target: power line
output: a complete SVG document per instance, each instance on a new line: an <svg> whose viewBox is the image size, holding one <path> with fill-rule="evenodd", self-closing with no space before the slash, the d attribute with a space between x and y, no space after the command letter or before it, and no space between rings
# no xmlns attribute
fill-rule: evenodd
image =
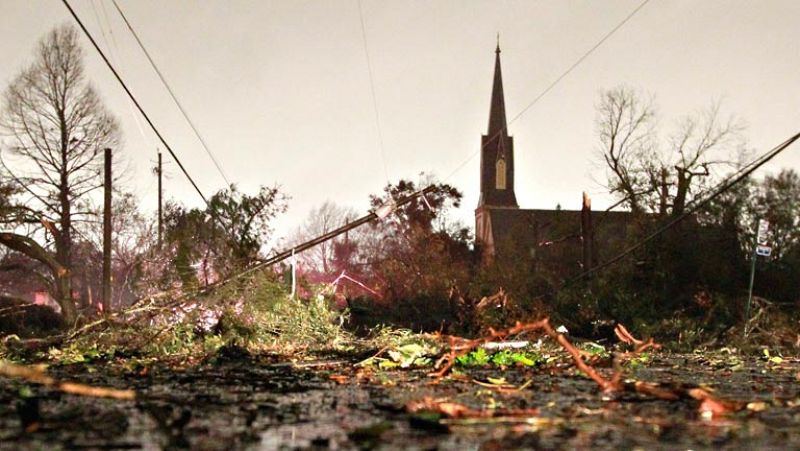
<svg viewBox="0 0 800 451"><path fill-rule="evenodd" d="M620 29L644 7L651 0L644 0L635 8L613 28L607 33L594 45L589 49L570 66L558 77L552 82L518 113L514 117L509 120L508 124L500 128L491 138L486 141L486 145L482 146L454 169L445 179L445 181L450 179L477 155L483 150L485 146L492 142L507 130L508 126L516 121L536 104L558 84Z"/></svg>
<svg viewBox="0 0 800 451"><path fill-rule="evenodd" d="M116 0L112 0L113 4L148 60L150 64L169 93L172 99L193 131L204 149L213 162L216 168L229 187L232 184L227 176L205 140L194 123L190 118L187 112L166 80L164 76L147 50L129 21L121 9Z"/></svg>
<svg viewBox="0 0 800 451"><path fill-rule="evenodd" d="M366 60L369 78L371 93L373 107L381 157L382 159L383 167L387 183L389 182L388 169L386 159L379 112L375 88L374 83L374 79L371 61L367 41L365 21L361 4L361 0L357 0L362 34L362 38Z"/></svg>
<svg viewBox="0 0 800 451"><path fill-rule="evenodd" d="M163 137L118 73L78 16L67 0L62 0L62 2L76 21L93 46L111 71L126 93L142 115L150 127L173 158L191 184L209 208L210 208L209 202L196 183L192 178L175 153Z"/></svg>
<svg viewBox="0 0 800 451"><path fill-rule="evenodd" d="M110 57L111 62L121 69L121 73L125 71L125 67L121 58L116 58L114 53L121 54L117 45L116 40L113 34L110 21L106 12L105 7L103 2L100 3L106 23L113 47L109 42L102 22L95 6L94 0L90 0L90 4L92 8L93 12ZM139 116L129 98L126 103L133 118L142 139L152 147L152 141L145 133Z"/></svg>
<svg viewBox="0 0 800 451"><path fill-rule="evenodd" d="M644 0L620 22L597 42L595 45L588 50L579 58L565 71L547 87L523 109L509 121L509 124L514 122L536 104L543 97L549 92L563 79L568 75L587 58L598 48L604 43L623 26L647 4L651 0Z"/></svg>

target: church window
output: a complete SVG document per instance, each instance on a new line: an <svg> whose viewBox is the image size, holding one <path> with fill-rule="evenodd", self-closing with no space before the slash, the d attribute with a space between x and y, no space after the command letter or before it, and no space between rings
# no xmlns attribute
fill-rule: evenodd
<svg viewBox="0 0 800 451"><path fill-rule="evenodd" d="M502 158L497 160L496 165L496 189L501 190L505 190L507 185L506 170L506 164L505 159Z"/></svg>

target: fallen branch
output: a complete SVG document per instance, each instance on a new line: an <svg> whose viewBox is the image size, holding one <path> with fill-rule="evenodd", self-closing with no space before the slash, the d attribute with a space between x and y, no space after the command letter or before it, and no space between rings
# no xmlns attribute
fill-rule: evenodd
<svg viewBox="0 0 800 451"><path fill-rule="evenodd" d="M78 383L64 382L58 380L50 376L38 369L6 362L0 362L0 375L7 377L23 379L29 382L52 388L66 393L83 396L103 398L109 398L121 400L136 400L136 392L132 390L124 390L102 387L96 387Z"/></svg>
<svg viewBox="0 0 800 451"><path fill-rule="evenodd" d="M650 349L657 349L661 347L651 339L645 341L634 338L626 328L619 323L615 329L615 333L622 342L635 346L633 351L617 354L614 360L614 371L610 379L605 377L583 359L583 353L562 334L558 333L549 323L549 317L539 321L525 324L518 322L512 328L502 331L491 330L487 337L471 340L453 336L447 337L451 350L439 359L436 365L441 367L437 372L430 374L438 381L453 367L457 358L468 353L487 342L526 332L541 331L556 341L572 358L577 368L598 384L604 393L614 393L631 392L659 399L672 401L688 399L700 402L698 409L703 416L714 416L738 411L746 407L743 402L719 400L709 390L695 386L683 386L667 385L638 381L623 381L624 371L621 362Z"/></svg>
<svg viewBox="0 0 800 451"><path fill-rule="evenodd" d="M448 401L445 399L436 399L429 397L425 397L420 399L409 401L406 405L406 409L409 413L428 412L438 413L450 418L483 418L506 417L534 417L539 415L539 409L534 408L530 409L485 409L477 410L459 403Z"/></svg>

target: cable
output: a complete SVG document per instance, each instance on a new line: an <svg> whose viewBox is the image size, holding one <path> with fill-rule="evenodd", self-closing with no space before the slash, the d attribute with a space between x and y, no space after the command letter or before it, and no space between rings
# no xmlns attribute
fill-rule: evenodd
<svg viewBox="0 0 800 451"><path fill-rule="evenodd" d="M113 34L111 24L105 9L104 2L100 3L106 23L113 47L109 42L105 30L101 21L93 0L90 0L93 12L111 60L113 64L120 68L120 72L125 72L124 64L121 58L116 58L114 53L120 54L119 48ZM139 117L130 99L126 99L126 103L139 131L141 138L145 141L152 147L152 141L145 133Z"/></svg>
<svg viewBox="0 0 800 451"><path fill-rule="evenodd" d="M203 137L183 106L166 80L164 76L154 61L118 4L116 0L111 0L114 6L120 15L154 70L165 87L176 105L206 152L213 162L216 168L228 186L233 185L229 179Z"/></svg>
<svg viewBox="0 0 800 451"><path fill-rule="evenodd" d="M372 100L379 145L385 176L388 184L389 178L383 139L376 94L375 89L373 72L368 48L365 21L361 4L361 0L357 0L362 34L362 38L367 65L369 77Z"/></svg>
<svg viewBox="0 0 800 451"><path fill-rule="evenodd" d="M486 145L492 142L508 129L508 126L516 121L537 103L578 66L621 28L647 4L651 0L644 0L621 21L580 57L558 77L552 82L524 108L511 119L509 120L508 124L498 130L490 139L486 140ZM482 146L459 165L445 178L445 182L450 179L484 149L485 145Z"/></svg>
<svg viewBox="0 0 800 451"><path fill-rule="evenodd" d="M68 0L62 0L62 2L69 11L91 43L113 74L153 131L179 166L181 170L208 207L210 208L209 202L196 183L192 178L175 153L163 137L118 73L78 16L70 5Z"/></svg>

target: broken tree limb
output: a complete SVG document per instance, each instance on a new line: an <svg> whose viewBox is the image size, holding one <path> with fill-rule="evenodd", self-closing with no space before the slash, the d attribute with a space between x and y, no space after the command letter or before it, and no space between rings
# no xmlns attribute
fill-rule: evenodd
<svg viewBox="0 0 800 451"><path fill-rule="evenodd" d="M136 392L132 390L125 390L103 387L98 387L77 383L60 381L48 375L43 371L31 367L0 361L0 375L7 377L23 379L29 382L45 386L67 393L82 396L117 399L120 400L136 400Z"/></svg>
<svg viewBox="0 0 800 451"><path fill-rule="evenodd" d="M438 413L447 417L456 419L475 418L519 417L535 417L539 416L540 412L538 408L524 409L485 409L477 410L456 402L449 401L445 399L436 399L429 397L424 397L420 399L409 401L406 405L406 411L410 413L429 412Z"/></svg>

